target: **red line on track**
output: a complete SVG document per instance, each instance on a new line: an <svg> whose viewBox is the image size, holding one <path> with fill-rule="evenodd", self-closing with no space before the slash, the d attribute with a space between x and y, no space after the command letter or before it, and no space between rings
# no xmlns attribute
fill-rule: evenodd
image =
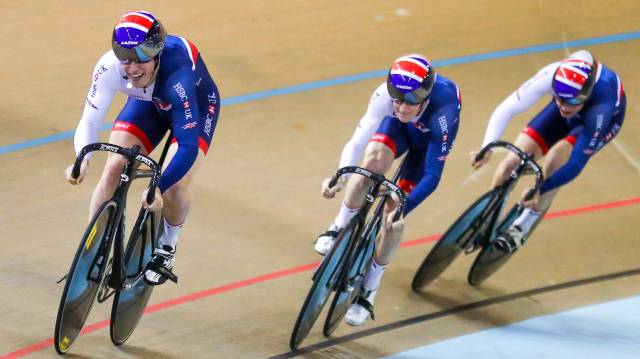
<svg viewBox="0 0 640 359"><path fill-rule="evenodd" d="M318 266L320 262L314 262L303 265L275 272L209 289L197 292L163 302L152 305L146 308L144 313L148 314L173 307L179 305L253 285L311 270ZM640 197L616 201L549 213L544 217L550 219L576 215L589 212L599 211L638 204L640 203ZM42 341L0 356L0 359L10 359L19 358L52 346L53 344L53 337ZM441 233L417 239L403 242L400 247L409 247L435 241L441 237ZM87 334L97 330L105 328L109 326L109 320L105 320L85 326L80 334Z"/></svg>

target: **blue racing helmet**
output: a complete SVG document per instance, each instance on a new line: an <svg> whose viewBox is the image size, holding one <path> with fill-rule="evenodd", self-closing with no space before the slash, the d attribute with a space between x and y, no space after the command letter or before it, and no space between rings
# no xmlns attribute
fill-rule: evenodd
<svg viewBox="0 0 640 359"><path fill-rule="evenodd" d="M144 11L135 11L124 14L117 23L113 31L112 38L112 48L116 56L122 63L137 62L142 63L147 62L160 55L163 49L167 34L159 20L154 17L151 13Z"/></svg>
<svg viewBox="0 0 640 359"><path fill-rule="evenodd" d="M595 85L598 67L599 65L594 58L591 53L585 50L581 50L574 53L560 63L553 76L551 87L553 96L561 102L574 106L584 104L589 98Z"/></svg>
<svg viewBox="0 0 640 359"><path fill-rule="evenodd" d="M395 60L390 69L387 78L387 89L392 99L412 105L417 105L425 102L428 98L432 90L435 76L434 70L431 64L423 55L413 54L400 57Z"/></svg>

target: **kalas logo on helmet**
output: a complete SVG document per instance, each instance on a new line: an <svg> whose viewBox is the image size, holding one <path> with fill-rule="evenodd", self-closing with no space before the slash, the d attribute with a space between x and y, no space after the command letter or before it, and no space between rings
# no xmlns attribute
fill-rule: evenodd
<svg viewBox="0 0 640 359"><path fill-rule="evenodd" d="M125 41L121 42L121 45L136 45L140 43L140 41Z"/></svg>
<svg viewBox="0 0 640 359"><path fill-rule="evenodd" d="M412 88L411 86L407 86L398 84L399 85L395 85L396 88L411 90Z"/></svg>

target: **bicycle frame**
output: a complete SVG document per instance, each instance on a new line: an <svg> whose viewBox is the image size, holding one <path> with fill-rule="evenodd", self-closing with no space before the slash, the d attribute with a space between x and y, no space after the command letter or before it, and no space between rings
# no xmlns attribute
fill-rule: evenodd
<svg viewBox="0 0 640 359"><path fill-rule="evenodd" d="M125 271L126 267L124 263L124 237L125 229L124 216L126 205L126 196L133 180L140 178L151 178L146 200L148 204L154 201L155 192L160 176L160 165L150 158L138 153L140 147L136 146L130 149L106 143L94 143L84 147L78 155L72 171L72 177L77 178L79 174L80 166L84 158L89 152L98 151L106 151L118 154L128 159L120 176L120 181L110 201L116 205L114 233L108 233L107 240L103 242L108 247L112 240L114 245L113 262L108 283L109 287L117 290L130 289L143 277L141 272L136 278L127 280ZM140 162L150 167L149 171L136 169L135 162ZM168 141L160 160L163 161L167 151ZM141 231L139 227L133 230ZM144 215L148 215L148 210Z"/></svg>
<svg viewBox="0 0 640 359"><path fill-rule="evenodd" d="M347 173L352 173L364 176L374 182L368 192L364 203L354 218L359 222L359 229L364 225L368 214L376 198L380 197L380 187L383 186L388 188L392 192L397 193L400 203L393 220L396 221L400 219L405 205L405 196L403 191L395 184L406 161L406 155L397 170L392 181L387 180L382 175L374 173L361 167L351 166L344 167L338 170L328 186L333 187L337 182L338 178ZM359 251L354 249L358 243L366 244L368 238L371 232L378 224L381 219L381 212L383 211L386 200L386 195L382 195L385 196L379 203L370 221L366 223L366 226L353 235L345 253L348 254L335 269L330 282L331 288L334 290L338 289L340 284L344 282L345 276L348 276L348 270L343 269L352 267L350 265ZM336 277L335 273L341 273Z"/></svg>
<svg viewBox="0 0 640 359"><path fill-rule="evenodd" d="M387 198L387 195L382 195L382 199L378 204L371 218L366 224L364 228L358 236L353 236L356 238L361 238L360 242L360 246L353 251L347 251L350 255L345 262L345 268L350 268L353 262L362 248L367 248L369 240L376 240L378 233L374 236L370 236L375 229L378 228L382 220L382 215ZM358 214L361 226L363 225L367 215L376 198L380 196L380 186L383 184L374 184L368 193L366 202L362 209ZM406 161L407 157L405 156L402 161L392 179L391 182L395 184L399 178ZM348 270L343 270L339 282L345 283L348 275L349 275ZM398 213L401 213L404 206L405 199L402 195L401 200L403 207L398 209ZM360 260L365 260L364 255ZM375 242L373 250L375 254ZM402 194L404 194L401 189ZM361 262L358 266L362 264Z"/></svg>
<svg viewBox="0 0 640 359"><path fill-rule="evenodd" d="M516 185L517 181L524 172L528 170L532 171L536 176L536 182L533 188L531 188L525 197L525 200L531 200L542 184L543 178L541 169L533 159L532 156L523 152L518 148L510 143L503 141L494 141L483 148L476 157L477 161L481 160L488 151L495 147L501 147L506 148L518 156L520 160L517 167L513 170L505 181L494 189L498 194L493 201L484 212L490 214L489 218L480 215L473 224L472 227L478 227L485 226L484 230L480 230L465 243L458 243L464 249L465 254L469 254L485 244L487 236L491 239L498 227L498 223L508 196L513 187ZM497 210L495 206L500 206Z"/></svg>

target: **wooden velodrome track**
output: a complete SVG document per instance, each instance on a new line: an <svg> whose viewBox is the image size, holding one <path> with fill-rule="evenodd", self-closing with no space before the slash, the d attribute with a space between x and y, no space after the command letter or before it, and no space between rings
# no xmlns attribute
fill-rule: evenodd
<svg viewBox="0 0 640 359"><path fill-rule="evenodd" d="M122 348L110 345L107 321L110 305L96 305L88 321L89 330L73 345L71 357L242 358L289 356L288 341L292 325L309 286L312 265L320 259L312 250L312 240L332 220L339 202L323 200L319 194L321 180L335 170L341 149L365 109L370 93L383 79L383 70L400 54L418 52L443 65L436 69L459 84L463 98L461 128L438 190L408 218L405 240L385 278L377 302L377 319L358 329L339 327L334 341L327 342L317 327L306 340L304 357L378 357L487 328L504 325L535 316L638 294L640 286L638 221L640 212L640 127L637 22L640 4L633 1L590 1L560 5L555 1L353 1L297 2L277 0L193 4L113 1L108 3L19 1L0 3L0 46L3 50L0 98L0 177L2 182L0 208L0 356L55 357L51 339L62 285L55 282L67 271L85 223L89 197L103 164L96 159L83 186L72 187L63 180L63 169L74 160L70 134L80 116L95 60L108 49L111 27L122 12L142 8L157 14L171 34L183 35L197 44L220 89L223 100L222 114L209 155L195 182L193 208L181 238L176 270L181 282L160 287L151 298L151 313L144 316L137 330ZM481 143L487 118L498 103L540 67L584 46L621 76L628 98L626 121L619 137L596 156L578 179L561 192L551 212L568 211L544 222L522 252L484 285L474 289L465 283L471 257L459 258L427 294L415 295L409 286L413 273L440 233L487 187L497 160L475 174L468 164L467 153ZM379 74L341 84L306 86L279 95L275 90L372 71ZM517 117L504 136L511 141L534 112ZM106 121L111 122L124 100L120 94ZM254 100L242 96L266 90ZM499 51L524 48L512 56ZM616 34L632 34L617 42Z"/></svg>

